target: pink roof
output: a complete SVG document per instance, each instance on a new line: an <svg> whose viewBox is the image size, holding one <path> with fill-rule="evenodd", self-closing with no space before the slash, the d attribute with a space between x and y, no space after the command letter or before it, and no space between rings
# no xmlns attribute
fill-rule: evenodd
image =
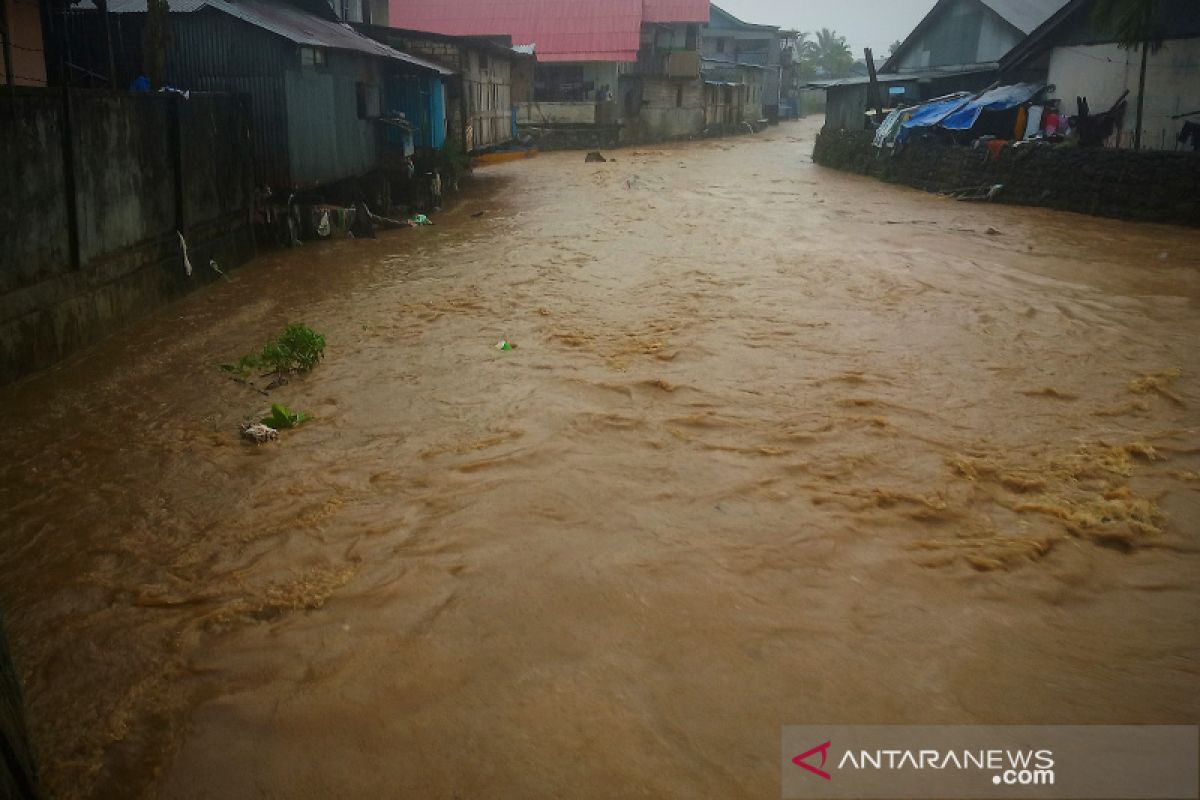
<svg viewBox="0 0 1200 800"><path fill-rule="evenodd" d="M643 0L643 21L650 23L708 23L710 15L709 0Z"/></svg>
<svg viewBox="0 0 1200 800"><path fill-rule="evenodd" d="M515 45L535 44L538 61L636 61L642 22L705 22L709 19L707 0L529 0L390 0L390 20L395 27L461 36L509 35Z"/></svg>

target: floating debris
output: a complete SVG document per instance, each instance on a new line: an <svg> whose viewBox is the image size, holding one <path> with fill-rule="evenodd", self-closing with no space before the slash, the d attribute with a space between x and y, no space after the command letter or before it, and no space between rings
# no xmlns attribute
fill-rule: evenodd
<svg viewBox="0 0 1200 800"><path fill-rule="evenodd" d="M261 423L244 422L241 427L241 432L242 438L257 444L261 444L277 440L278 436L278 430Z"/></svg>

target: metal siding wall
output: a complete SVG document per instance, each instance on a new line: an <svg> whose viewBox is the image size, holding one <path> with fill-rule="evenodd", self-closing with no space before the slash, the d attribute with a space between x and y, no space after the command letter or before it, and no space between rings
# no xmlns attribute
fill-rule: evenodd
<svg viewBox="0 0 1200 800"><path fill-rule="evenodd" d="M332 75L314 70L294 70L286 74L285 81L291 188L314 185L330 179L337 174L336 132L332 120L338 110L335 105L334 80Z"/></svg>
<svg viewBox="0 0 1200 800"><path fill-rule="evenodd" d="M172 15L172 42L168 56L167 73L169 81L184 88L249 94L250 99L256 184L284 186L290 183L288 161L288 132L283 75L296 57L294 45L282 38L241 22L219 11L206 9L195 13Z"/></svg>
<svg viewBox="0 0 1200 800"><path fill-rule="evenodd" d="M386 110L401 112L414 127L414 146L440 148L445 140L445 109L444 90L440 80L415 73L398 74L386 81Z"/></svg>
<svg viewBox="0 0 1200 800"><path fill-rule="evenodd" d="M857 131L865 128L868 87L865 83L831 88L827 91L825 130L848 130Z"/></svg>
<svg viewBox="0 0 1200 800"><path fill-rule="evenodd" d="M254 166L255 184L262 186L283 186L289 184L288 165L288 134L286 122L284 82L281 77L244 77L240 78L209 78L198 81L195 88L205 91L219 91L248 95L251 118L252 147L254 154Z"/></svg>
<svg viewBox="0 0 1200 800"><path fill-rule="evenodd" d="M179 88L249 94L251 102L256 183L283 188L309 186L364 174L378 166L375 122L358 118L356 83L364 80L376 94L370 105L370 114L377 114L381 79L379 58L340 51L328 51L329 65L319 68L300 68L295 44L281 37L243 22L213 8L169 15L171 39L166 66L166 82ZM71 24L72 54L80 64L100 73L107 73L107 57L103 42L103 29L95 12L74 12L67 15ZM119 79L140 74L144 14L113 14L112 18Z"/></svg>
<svg viewBox="0 0 1200 800"><path fill-rule="evenodd" d="M207 9L191 13L174 13L169 16L171 43L167 52L166 83L187 90L249 94L252 125L255 181L260 185L288 185L287 128L283 74L295 57L294 47L284 39L241 22L221 12ZM118 87L125 87L142 72L144 13L110 14ZM107 56L97 12L78 12L66 14L72 42L72 56L80 65L99 73L107 73Z"/></svg>
<svg viewBox="0 0 1200 800"><path fill-rule="evenodd" d="M358 118L356 84L363 80L375 94L381 90L377 59L338 51L329 51L327 68L299 68L286 73L286 85L290 164L293 187L308 187L359 176L378 167L375 121ZM378 112L378 102L369 103L372 112Z"/></svg>

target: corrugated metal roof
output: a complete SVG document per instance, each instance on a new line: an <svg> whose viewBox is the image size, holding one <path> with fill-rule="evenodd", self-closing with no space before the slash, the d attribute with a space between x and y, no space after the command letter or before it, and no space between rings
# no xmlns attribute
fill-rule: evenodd
<svg viewBox="0 0 1200 800"><path fill-rule="evenodd" d="M147 0L109 0L108 9L111 13L145 13L147 9ZM205 6L210 0L172 0L169 11L173 12L188 13L195 11ZM88 0L83 0L78 7L85 10L95 10L95 5Z"/></svg>
<svg viewBox="0 0 1200 800"><path fill-rule="evenodd" d="M701 58L702 65L702 69L721 69L725 68L734 69L744 68L745 69L756 69L764 71L773 71L779 68L766 65L761 65L755 64L708 57Z"/></svg>
<svg viewBox="0 0 1200 800"><path fill-rule="evenodd" d="M513 0L504 3L492 0L390 0L390 18L407 28L460 36L509 35L515 45L535 45L538 61L636 61L640 43L640 30L643 22L702 22L708 20L708 3L695 0Z"/></svg>
<svg viewBox="0 0 1200 800"><path fill-rule="evenodd" d="M999 64L995 62L988 62L965 67L943 68L931 68L901 73L879 73L876 80L882 84L951 77L989 72L998 70ZM869 76L856 76L847 78L824 80L810 80L805 85L811 88L829 88L841 86L864 85L870 82Z"/></svg>
<svg viewBox="0 0 1200 800"><path fill-rule="evenodd" d="M751 31L779 31L779 26L765 24L749 23L741 19L714 3L710 3L710 27L726 29L743 29Z"/></svg>
<svg viewBox="0 0 1200 800"><path fill-rule="evenodd" d="M1001 17L1024 33L1029 34L1047 20L1056 12L1066 4L1067 0L981 0L982 3L990 8Z"/></svg>
<svg viewBox="0 0 1200 800"><path fill-rule="evenodd" d="M1027 35L1051 17L1070 0L975 0L980 4L992 11L1023 34ZM941 14L946 13L954 4L956 0L938 0L933 7L904 40L900 47L888 57L880 69L886 71L896 70L900 56L907 51L911 43L916 42L926 29L930 27Z"/></svg>
<svg viewBox="0 0 1200 800"><path fill-rule="evenodd" d="M490 0L390 0L390 18L409 28L451 35L479 35L502 34L511 36L515 45L535 44L539 61L634 61L639 47L643 0L607 0L601 3L587 0L512 0L505 2Z"/></svg>
<svg viewBox="0 0 1200 800"><path fill-rule="evenodd" d="M232 3L225 0L171 0L170 13L193 13L205 8L210 8L230 15L247 23L271 32L300 45L351 51L401 61L445 75L455 74L436 63L400 52L356 32L348 25L320 18L292 6L257 0L238 0ZM146 13L147 0L109 0L110 13ZM86 1L80 4L81 8L94 8L93 3Z"/></svg>
<svg viewBox="0 0 1200 800"><path fill-rule="evenodd" d="M708 0L643 0L643 21L649 23L708 23L710 12Z"/></svg>
<svg viewBox="0 0 1200 800"><path fill-rule="evenodd" d="M1011 51L1001 58L1001 68L1006 72L1022 68L1030 58L1044 53L1053 47L1066 45L1070 42L1062 35L1074 26L1073 20L1084 14L1091 6L1090 0L1070 0L1067 4L1053 14ZM1165 39L1178 38L1192 38L1200 35L1200 17L1195 0L1157 0L1154 11L1154 28L1157 35ZM1099 44L1103 39L1115 36L1097 31L1089 31L1088 44Z"/></svg>

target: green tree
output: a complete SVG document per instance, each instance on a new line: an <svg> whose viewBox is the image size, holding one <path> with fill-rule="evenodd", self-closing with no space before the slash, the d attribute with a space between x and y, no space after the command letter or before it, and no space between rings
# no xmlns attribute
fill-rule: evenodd
<svg viewBox="0 0 1200 800"><path fill-rule="evenodd" d="M1154 36L1157 0L1096 0L1092 10L1092 23L1102 31L1112 34L1121 50L1140 49L1141 55L1135 128L1134 149L1140 150L1141 145L1144 110L1144 99L1148 56L1149 52L1157 52L1163 45L1162 39Z"/></svg>
<svg viewBox="0 0 1200 800"><path fill-rule="evenodd" d="M811 60L815 57L816 51L816 43L810 38L811 34L807 32L799 32L796 38L796 45L797 57L802 60L807 59Z"/></svg>
<svg viewBox="0 0 1200 800"><path fill-rule="evenodd" d="M816 54L816 45L808 32L798 32L789 48L791 62L796 65L798 78L809 79L816 77L817 73Z"/></svg>
<svg viewBox="0 0 1200 800"><path fill-rule="evenodd" d="M854 59L844 37L827 28L823 28L815 34L815 64L828 77L844 77L849 74L854 63Z"/></svg>

